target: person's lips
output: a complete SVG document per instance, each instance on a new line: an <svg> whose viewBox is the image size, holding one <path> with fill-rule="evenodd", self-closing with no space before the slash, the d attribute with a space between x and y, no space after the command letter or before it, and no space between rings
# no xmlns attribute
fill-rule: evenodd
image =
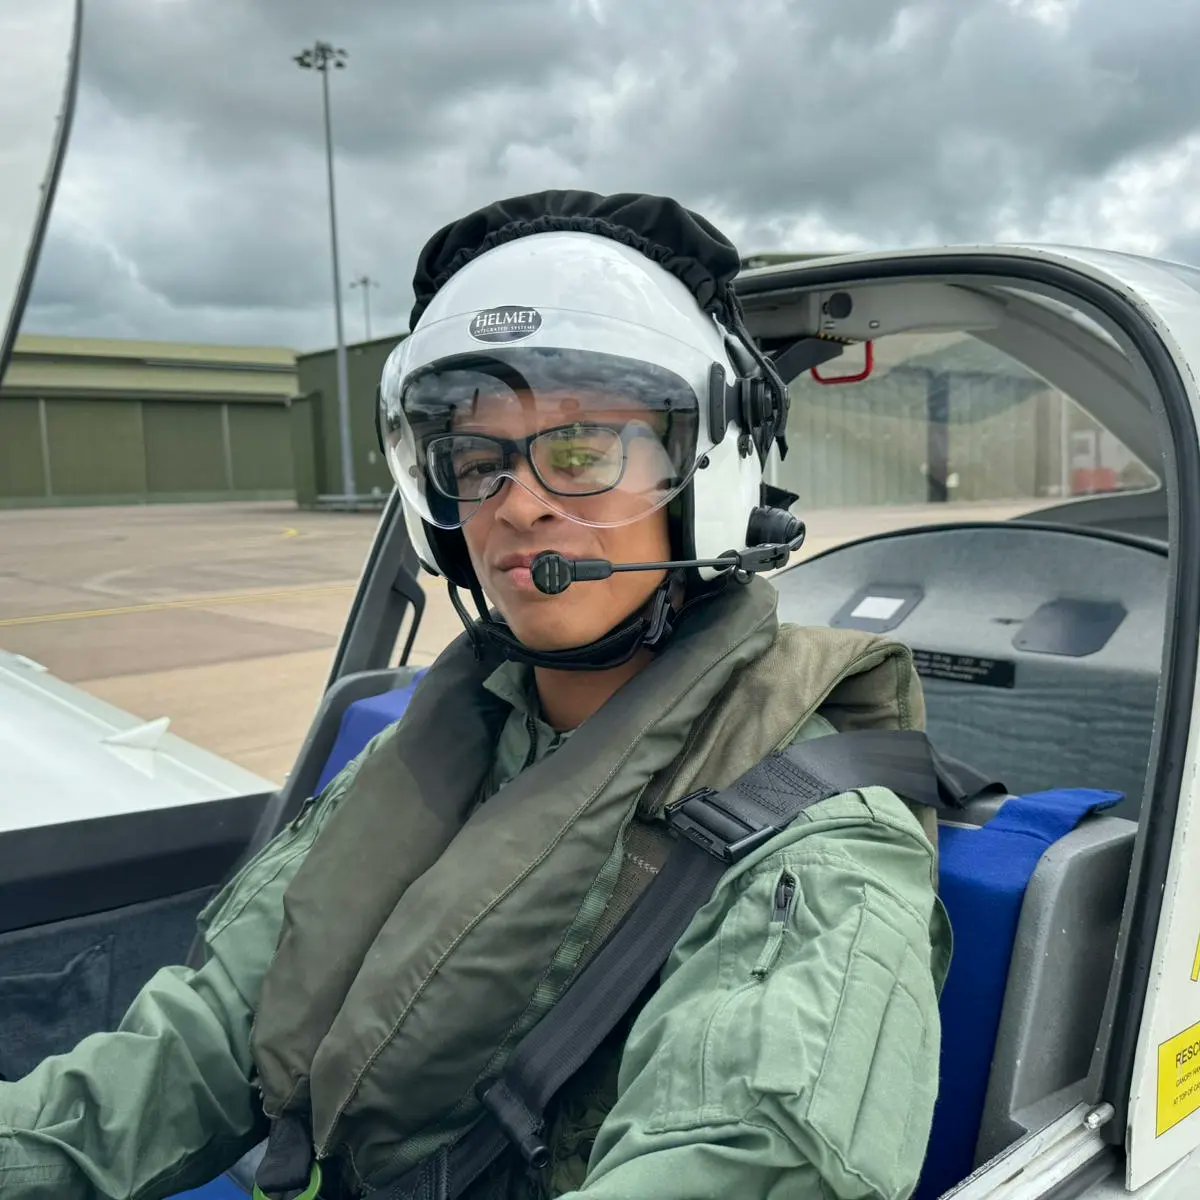
<svg viewBox="0 0 1200 1200"><path fill-rule="evenodd" d="M510 553L499 558L494 564L496 570L505 571L521 568L529 569L533 562L543 551L531 551L533 552Z"/></svg>

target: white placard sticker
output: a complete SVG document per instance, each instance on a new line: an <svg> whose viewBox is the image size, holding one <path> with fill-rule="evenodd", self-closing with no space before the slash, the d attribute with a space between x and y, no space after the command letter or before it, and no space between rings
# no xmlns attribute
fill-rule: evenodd
<svg viewBox="0 0 1200 1200"><path fill-rule="evenodd" d="M863 598L851 613L851 617L872 620L888 620L902 607L905 602L904 598L899 598L880 596L868 596Z"/></svg>

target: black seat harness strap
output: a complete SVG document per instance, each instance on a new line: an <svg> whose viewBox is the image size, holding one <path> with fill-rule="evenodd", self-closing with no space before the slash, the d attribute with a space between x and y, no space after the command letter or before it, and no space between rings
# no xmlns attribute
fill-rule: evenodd
<svg viewBox="0 0 1200 1200"><path fill-rule="evenodd" d="M721 793L703 788L667 808L667 823L677 837L664 865L599 952L513 1052L501 1076L479 1095L487 1114L452 1146L422 1161L378 1194L387 1200L456 1200L505 1149L514 1145L532 1168L548 1164L544 1111L556 1091L579 1070L640 996L728 868L787 827L805 808L836 795L874 785L887 787L906 800L940 810L959 807L971 796L997 787L964 765L940 760L922 732L871 730L812 739L771 755Z"/></svg>

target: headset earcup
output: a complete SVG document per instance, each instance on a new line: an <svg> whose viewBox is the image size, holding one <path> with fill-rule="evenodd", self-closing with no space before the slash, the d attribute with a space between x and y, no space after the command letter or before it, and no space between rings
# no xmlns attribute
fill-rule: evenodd
<svg viewBox="0 0 1200 1200"><path fill-rule="evenodd" d="M469 589L477 585L477 579L467 551L466 541L461 529L447 530L435 527L426 522L422 522L427 540L439 573L457 586Z"/></svg>
<svg viewBox="0 0 1200 1200"><path fill-rule="evenodd" d="M448 530L440 528L426 521L410 506L402 501L402 512L409 538L424 569L435 576L440 575L461 587L471 588L475 578L461 529Z"/></svg>

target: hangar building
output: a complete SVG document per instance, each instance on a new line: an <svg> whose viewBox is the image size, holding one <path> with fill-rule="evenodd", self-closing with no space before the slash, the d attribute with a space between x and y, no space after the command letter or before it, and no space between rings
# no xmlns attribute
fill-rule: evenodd
<svg viewBox="0 0 1200 1200"><path fill-rule="evenodd" d="M28 334L18 337L13 357L0 388L0 507L234 499L286 499L296 494L288 406L297 389L295 353L289 349L58 337Z"/></svg>

